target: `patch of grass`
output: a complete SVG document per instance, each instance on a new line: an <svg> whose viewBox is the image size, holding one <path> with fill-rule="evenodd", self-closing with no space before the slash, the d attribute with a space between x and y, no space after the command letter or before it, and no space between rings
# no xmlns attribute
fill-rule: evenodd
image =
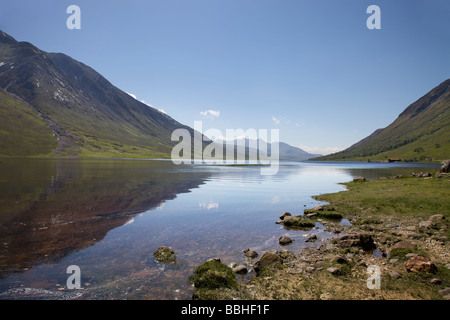
<svg viewBox="0 0 450 320"><path fill-rule="evenodd" d="M46 121L39 116L32 108L19 100L5 93L0 91L0 156L44 156L51 155L56 147L57 141L48 127Z"/></svg>
<svg viewBox="0 0 450 320"><path fill-rule="evenodd" d="M349 190L332 194L326 194L314 197L315 199L332 203L342 213L344 217L349 217L354 216L361 219L376 219L378 220L388 216L410 217L426 219L432 215L440 213L444 215L446 219L450 219L450 182L446 179L427 179L412 177L406 177L402 179L391 179L371 181L364 183L358 183L352 182L344 183Z"/></svg>

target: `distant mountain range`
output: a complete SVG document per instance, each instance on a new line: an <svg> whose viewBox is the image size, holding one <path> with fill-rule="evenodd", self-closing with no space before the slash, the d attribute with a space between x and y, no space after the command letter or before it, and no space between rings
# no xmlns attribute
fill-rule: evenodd
<svg viewBox="0 0 450 320"><path fill-rule="evenodd" d="M381 161L440 161L450 158L450 79L447 79L408 107L400 114L396 120L384 129L378 129L369 136L356 143L347 149L337 153L317 158L314 160L361 160L366 161L370 160Z"/></svg>
<svg viewBox="0 0 450 320"><path fill-rule="evenodd" d="M19 42L0 30L0 156L104 157L137 158L170 158L173 147L179 143L171 140L172 132L177 129L185 129L194 137L193 129L176 121L168 115L139 101L116 87L90 67L61 53L47 53L27 42ZM420 161L450 159L450 79L445 81L411 105L388 127L376 130L373 134L341 152L321 157L281 142L279 146L280 159L298 161L314 158L318 160L395 160ZM204 146L209 143L207 137L201 136L207 142L202 142ZM247 146L246 156L250 151Z"/></svg>
<svg viewBox="0 0 450 320"><path fill-rule="evenodd" d="M253 150L253 154L257 154L261 155L260 150L260 143L262 142L266 145L267 153L268 157L273 157L271 153L272 151L272 144L267 143L260 139L259 140L255 140L240 138L241 139L229 140L217 140L217 143L222 144L234 145L234 154L238 155L241 159L245 157L247 159ZM295 147L283 142L278 142L278 152L279 160L288 161L302 161L321 156L320 154L311 154L298 147ZM245 145L245 155L238 152L238 145ZM252 147L256 145L256 149Z"/></svg>

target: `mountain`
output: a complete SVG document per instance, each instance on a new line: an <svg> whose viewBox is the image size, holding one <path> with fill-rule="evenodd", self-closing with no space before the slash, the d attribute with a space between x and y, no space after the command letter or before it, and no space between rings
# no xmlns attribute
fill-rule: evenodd
<svg viewBox="0 0 450 320"><path fill-rule="evenodd" d="M47 53L27 42L19 42L0 30L0 156L56 156L169 158L173 147L179 142L171 142L171 135L174 130L180 128L186 129L193 135L193 129L178 122L158 110L140 102L116 87L93 69L61 53Z"/></svg>
<svg viewBox="0 0 450 320"><path fill-rule="evenodd" d="M403 111L393 123L383 129L378 129L369 136L351 146L347 149L337 153L314 159L316 160L381 160L385 161L390 159L395 161L400 159L404 161L438 161L450 158L450 79L447 79L408 107Z"/></svg>
<svg viewBox="0 0 450 320"><path fill-rule="evenodd" d="M279 160L290 161L301 161L306 160L320 156L322 156L318 154L311 154L301 149L302 148L295 147L283 142L279 142ZM222 143L234 145L235 153L239 159L245 159L241 153L238 153L237 145L245 145L245 156L248 157L253 150L254 154L260 154L258 149L261 138L257 141L248 139L241 138L241 139L230 140L226 141L221 140L217 140L218 143ZM271 157L272 144L268 143L266 148L268 157ZM257 151L253 146L257 145Z"/></svg>

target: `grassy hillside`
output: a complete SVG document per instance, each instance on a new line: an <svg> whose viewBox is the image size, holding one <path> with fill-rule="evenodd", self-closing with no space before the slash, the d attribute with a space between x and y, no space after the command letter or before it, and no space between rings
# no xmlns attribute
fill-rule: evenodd
<svg viewBox="0 0 450 320"><path fill-rule="evenodd" d="M173 147L177 143L171 141L171 134L175 129L183 128L193 133L192 129L176 121L167 115L135 99L115 86L90 67L61 53L47 53L26 42L18 42L0 30L0 90L17 97L29 104L38 112L56 137L58 142L55 152L55 156L108 157L158 158L169 158ZM24 152L13 152L15 147L9 143L13 140L4 140L0 154L6 153L19 156L36 153L40 143L31 150L26 150L25 145L21 146ZM18 118L13 115L8 116L10 126L25 126ZM6 134L15 135L18 131L8 131L3 124L7 118L0 118L0 125ZM39 153L48 153L48 148L44 148ZM47 144L45 139L42 144Z"/></svg>
<svg viewBox="0 0 450 320"><path fill-rule="evenodd" d="M30 106L12 96L0 91L0 117L1 121L0 132L0 156L42 156L51 155L57 144L57 140L48 127L46 121L39 116L37 112L33 110Z"/></svg>
<svg viewBox="0 0 450 320"><path fill-rule="evenodd" d="M399 116L392 124L383 129L376 130L373 134L341 152L318 158L318 160L385 160L393 158L398 158L408 161L438 161L450 158L450 79L439 85L407 108Z"/></svg>

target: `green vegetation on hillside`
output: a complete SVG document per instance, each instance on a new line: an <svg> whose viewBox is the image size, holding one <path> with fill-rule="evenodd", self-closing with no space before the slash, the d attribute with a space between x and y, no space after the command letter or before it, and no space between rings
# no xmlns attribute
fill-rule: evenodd
<svg viewBox="0 0 450 320"><path fill-rule="evenodd" d="M377 130L371 135L343 151L323 157L317 158L317 160L340 160L365 161L370 160L385 161L389 159L401 159L404 161L424 162L429 161L440 161L450 158L450 79L439 85L407 108L399 116L395 121L386 128Z"/></svg>
<svg viewBox="0 0 450 320"><path fill-rule="evenodd" d="M1 121L0 132L0 156L42 156L51 155L57 144L56 138L52 135L52 131L47 126L46 121L41 118L36 111L26 104L10 95L0 91L0 117Z"/></svg>

